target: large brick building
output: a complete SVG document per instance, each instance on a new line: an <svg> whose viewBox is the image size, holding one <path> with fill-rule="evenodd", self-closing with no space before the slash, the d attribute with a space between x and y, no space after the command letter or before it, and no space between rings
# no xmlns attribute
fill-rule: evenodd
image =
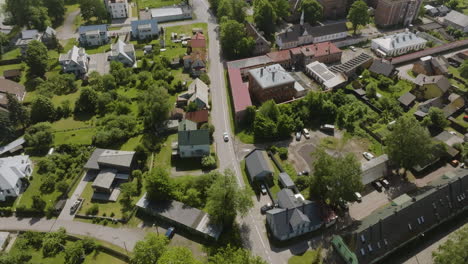
<svg viewBox="0 0 468 264"><path fill-rule="evenodd" d="M406 26L412 23L412 21L416 19L420 7L422 3L422 0L378 0L376 9L374 14L375 16L375 22L377 26L384 27L388 27L392 26L401 25Z"/></svg>
<svg viewBox="0 0 468 264"><path fill-rule="evenodd" d="M273 99L277 103L283 102L291 99L295 96L296 92L294 87L295 81L287 71L279 64L275 64L266 67L262 67L255 69L249 71L249 89L254 98L257 102L261 103Z"/></svg>
<svg viewBox="0 0 468 264"><path fill-rule="evenodd" d="M348 0L318 0L318 2L322 5L323 9L323 18L328 19L335 19L342 18L346 17L346 9Z"/></svg>

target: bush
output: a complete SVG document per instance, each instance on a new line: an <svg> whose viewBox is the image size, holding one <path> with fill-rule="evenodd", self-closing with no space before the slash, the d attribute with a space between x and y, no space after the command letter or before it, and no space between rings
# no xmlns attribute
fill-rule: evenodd
<svg viewBox="0 0 468 264"><path fill-rule="evenodd" d="M212 155L208 155L210 156L204 156L201 161L202 167L206 169L211 169L216 168L216 160L214 156Z"/></svg>
<svg viewBox="0 0 468 264"><path fill-rule="evenodd" d="M0 216L11 216L13 213L13 209L10 207L0 207Z"/></svg>
<svg viewBox="0 0 468 264"><path fill-rule="evenodd" d="M208 75L209 74L204 73L199 77L200 81L201 79L205 84L210 85L211 81L210 83L210 79Z"/></svg>
<svg viewBox="0 0 468 264"><path fill-rule="evenodd" d="M279 156L282 160L286 160L288 157L288 149L284 147L280 147L282 148L278 148L278 152Z"/></svg>
<svg viewBox="0 0 468 264"><path fill-rule="evenodd" d="M99 208L97 204L92 205L91 207L87 209L86 214L87 215L97 215L99 212Z"/></svg>

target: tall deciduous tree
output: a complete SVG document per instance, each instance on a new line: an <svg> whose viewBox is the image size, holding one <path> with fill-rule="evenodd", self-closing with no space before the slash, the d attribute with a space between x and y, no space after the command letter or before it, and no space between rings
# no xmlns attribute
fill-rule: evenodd
<svg viewBox="0 0 468 264"><path fill-rule="evenodd" d="M167 245L169 241L165 236L161 235L157 235L154 233L148 233L145 238L145 239L136 243L131 261L132 264L157 264L159 259L163 254L166 251Z"/></svg>
<svg viewBox="0 0 468 264"><path fill-rule="evenodd" d="M192 253L188 248L180 247L170 247L162 254L157 263L158 264L203 264L195 258Z"/></svg>
<svg viewBox="0 0 468 264"><path fill-rule="evenodd" d="M62 24L64 20L65 11L66 11L65 7L64 0L44 0L44 4L47 9L49 17L51 18L54 26L58 26Z"/></svg>
<svg viewBox="0 0 468 264"><path fill-rule="evenodd" d="M432 253L434 262L436 264L452 264L465 263L468 259L468 225L464 225L461 229L457 231L450 235L448 240L439 246L437 250Z"/></svg>
<svg viewBox="0 0 468 264"><path fill-rule="evenodd" d="M282 19L288 18L286 17L290 16L290 6L287 0L273 0L272 3L272 5L274 9L278 19L279 21L280 17Z"/></svg>
<svg viewBox="0 0 468 264"><path fill-rule="evenodd" d="M391 160L399 167L405 169L405 171L422 162L427 158L431 151L432 145L430 136L427 130L419 124L419 122L412 116L401 116L396 122L393 127L393 129L389 134L385 140L387 147L387 151Z"/></svg>
<svg viewBox="0 0 468 264"><path fill-rule="evenodd" d="M56 111L52 102L49 98L43 96L39 96L32 102L31 107L31 119L32 123L36 123L48 121L54 121L54 120L56 116Z"/></svg>
<svg viewBox="0 0 468 264"><path fill-rule="evenodd" d="M17 126L20 125L24 130L29 122L29 112L27 108L19 102L16 96L7 93L7 97L8 101L7 108L9 111L9 118L12 123Z"/></svg>
<svg viewBox="0 0 468 264"><path fill-rule="evenodd" d="M48 60L47 49L45 45L41 42L36 40L32 40L28 45L26 52L25 61L29 68L29 71L32 75L40 77L44 76L45 72L47 71L48 65Z"/></svg>
<svg viewBox="0 0 468 264"><path fill-rule="evenodd" d="M254 3L254 14L253 16L256 26L267 35L269 35L273 33L275 29L275 23L277 19L277 15L271 3L267 0L255 0Z"/></svg>
<svg viewBox="0 0 468 264"><path fill-rule="evenodd" d="M167 90L160 86L153 86L146 91L145 95L139 105L139 115L143 117L145 128L150 131L154 131L160 126L163 121L167 120L169 114L172 109L172 106L169 99L169 95L167 92Z"/></svg>
<svg viewBox="0 0 468 264"><path fill-rule="evenodd" d="M75 242L67 244L64 250L65 258L65 264L80 264L82 261L82 259L85 255L84 249L82 243L81 244L79 240L78 242Z"/></svg>
<svg viewBox="0 0 468 264"><path fill-rule="evenodd" d="M12 139L15 130L13 125L9 118L9 114L8 113L4 111L0 111L0 144L3 143L4 143Z"/></svg>
<svg viewBox="0 0 468 264"><path fill-rule="evenodd" d="M300 11L305 13L304 14L304 18L305 22L307 22L312 25L314 24L322 18L323 14L323 7L315 0L303 0L300 5Z"/></svg>
<svg viewBox="0 0 468 264"><path fill-rule="evenodd" d="M75 113L85 113L94 114L96 110L98 98L98 93L94 90L88 87L84 87L81 91L80 95L75 104L75 110L74 108Z"/></svg>
<svg viewBox="0 0 468 264"><path fill-rule="evenodd" d="M347 17L350 22L352 23L354 34L356 34L356 31L359 25L363 25L363 26L368 24L370 20L370 17L367 4L363 1L361 0L357 0L359 1L356 1L352 4Z"/></svg>
<svg viewBox="0 0 468 264"><path fill-rule="evenodd" d="M435 107L431 107L427 116L424 118L423 123L429 127L430 127L437 130L442 130L450 124L450 123L445 116L444 112L440 109Z"/></svg>
<svg viewBox="0 0 468 264"><path fill-rule="evenodd" d="M29 8L29 27L32 28L36 29L40 31L44 31L47 27L52 25L51 21L49 17L47 8L40 6L33 6Z"/></svg>
<svg viewBox="0 0 468 264"><path fill-rule="evenodd" d="M311 181L311 193L317 194L324 199L328 199L333 204L337 204L341 198L345 201L354 201L354 192L359 192L363 188L361 180L362 174L360 164L357 159L353 154L349 153L343 157L335 158L329 155L324 151L320 149L313 155L317 158L314 164L314 176Z"/></svg>
<svg viewBox="0 0 468 264"><path fill-rule="evenodd" d="M208 264L222 264L226 263L233 264L266 264L268 263L258 256L253 256L249 250L241 248L236 248L229 245L228 246L220 250L214 255L209 257Z"/></svg>
<svg viewBox="0 0 468 264"><path fill-rule="evenodd" d="M238 186L234 173L229 169L224 171L224 173L218 173L214 182L208 191L208 194L206 208L211 217L211 220L225 226L231 226L237 215L245 216L248 211L253 205L251 198L251 189L243 189Z"/></svg>
<svg viewBox="0 0 468 264"><path fill-rule="evenodd" d="M173 191L172 184L169 174L165 169L160 167L157 167L148 173L145 179L146 181L146 187L147 195L148 199L156 201L163 200L167 200L171 199L173 195Z"/></svg>
<svg viewBox="0 0 468 264"><path fill-rule="evenodd" d="M49 149L53 142L53 136L51 127L50 123L44 122L42 123L38 123L32 126L27 129L24 137L27 145L27 150L30 150L36 153L46 152Z"/></svg>
<svg viewBox="0 0 468 264"><path fill-rule="evenodd" d="M94 17L99 21L101 21L106 20L108 16L107 11L104 5L104 1L86 0L80 0L80 8L82 17L87 21Z"/></svg>
<svg viewBox="0 0 468 264"><path fill-rule="evenodd" d="M236 58L245 57L251 54L253 48L255 43L251 37L248 37L245 31L244 25L234 20L227 20L222 23L221 26L220 40L223 52L227 58L232 59Z"/></svg>

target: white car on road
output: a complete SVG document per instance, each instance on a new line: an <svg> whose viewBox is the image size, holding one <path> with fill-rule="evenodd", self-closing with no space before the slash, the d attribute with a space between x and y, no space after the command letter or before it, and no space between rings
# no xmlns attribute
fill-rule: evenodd
<svg viewBox="0 0 468 264"><path fill-rule="evenodd" d="M223 135L223 139L226 143L227 142L229 141L229 137L227 132L224 132Z"/></svg>
<svg viewBox="0 0 468 264"><path fill-rule="evenodd" d="M363 152L364 159L365 158L368 160L370 160L374 158L374 155L368 152Z"/></svg>

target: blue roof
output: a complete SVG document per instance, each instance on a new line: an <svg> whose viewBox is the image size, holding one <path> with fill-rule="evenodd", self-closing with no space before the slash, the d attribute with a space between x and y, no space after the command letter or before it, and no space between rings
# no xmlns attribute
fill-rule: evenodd
<svg viewBox="0 0 468 264"><path fill-rule="evenodd" d="M98 30L103 31L107 31L107 26L106 24L102 24L100 25L96 25L84 26L80 26L79 30L79 34L84 33L89 31Z"/></svg>
<svg viewBox="0 0 468 264"><path fill-rule="evenodd" d="M147 24L151 24L152 28L157 28L158 24L157 26L157 20L155 19L149 19L145 20L141 20L131 21L131 24L132 28L135 26Z"/></svg>

